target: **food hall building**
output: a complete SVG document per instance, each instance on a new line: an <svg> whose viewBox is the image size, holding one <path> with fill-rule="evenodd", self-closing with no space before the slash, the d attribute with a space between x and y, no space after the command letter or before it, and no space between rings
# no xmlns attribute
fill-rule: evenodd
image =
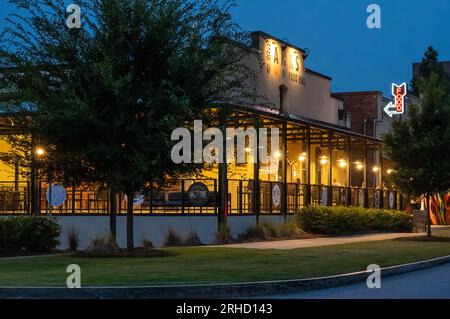
<svg viewBox="0 0 450 319"><path fill-rule="evenodd" d="M145 237L160 245L169 228L175 229L183 236L195 229L203 243L213 242L220 221L226 221L232 235L238 235L256 223L266 221L280 223L289 218L299 209L308 205L378 207L388 209L403 209L406 200L385 182L393 168L382 155L379 139L351 131L351 113L344 109L344 100L338 95L331 95L331 78L305 67L308 52L298 47L263 32L254 32L245 63L258 73L257 88L258 94L265 97L266 102L262 105L235 105L225 104L214 106L215 111L225 107L229 114L226 126L237 128L277 128L279 133L279 151L269 155L276 164L272 165L249 161L245 164L229 163L225 169L216 165L206 170L199 176L181 180L168 180L161 188L149 190L135 200L134 233L136 243ZM39 214L55 216L63 227L61 238L61 248L67 248L67 232L74 227L80 234L81 246L85 246L95 236L109 235L109 191L104 185L88 185L74 188L64 185L54 191L53 196L62 198L61 203L48 204L49 190L45 181L35 181ZM0 215L31 213L32 181L19 175L19 168L0 163ZM117 239L120 246L126 246L126 196L119 196L117 203L119 210L117 217ZM3 136L15 133L5 117L1 127ZM0 145L0 152L6 152L10 146L3 140ZM245 152L248 159L254 155L249 147Z"/></svg>

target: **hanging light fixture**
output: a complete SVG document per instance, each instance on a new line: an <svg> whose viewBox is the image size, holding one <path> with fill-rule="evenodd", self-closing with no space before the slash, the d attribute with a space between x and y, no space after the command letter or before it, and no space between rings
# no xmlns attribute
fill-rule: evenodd
<svg viewBox="0 0 450 319"><path fill-rule="evenodd" d="M340 168L345 168L347 165L347 163L345 159L340 159L339 161L338 159L338 164Z"/></svg>

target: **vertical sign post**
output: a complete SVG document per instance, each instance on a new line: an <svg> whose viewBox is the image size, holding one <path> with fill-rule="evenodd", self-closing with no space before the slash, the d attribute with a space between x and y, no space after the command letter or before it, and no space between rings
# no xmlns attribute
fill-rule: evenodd
<svg viewBox="0 0 450 319"><path fill-rule="evenodd" d="M401 85L392 84L392 96L393 94L395 100L395 104L394 105L391 101L384 109L384 111L389 117L393 117L393 115L401 115L405 114L405 97L407 94L407 87L406 83L402 83Z"/></svg>

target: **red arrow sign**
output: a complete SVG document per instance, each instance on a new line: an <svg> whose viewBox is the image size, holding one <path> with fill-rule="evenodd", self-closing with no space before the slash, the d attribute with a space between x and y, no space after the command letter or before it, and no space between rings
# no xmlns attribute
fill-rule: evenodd
<svg viewBox="0 0 450 319"><path fill-rule="evenodd" d="M395 107L396 105L397 114L403 114L405 113L405 109L404 105L405 97L407 93L407 88L406 83L404 83L400 85L393 84L392 87L392 94L395 98Z"/></svg>
<svg viewBox="0 0 450 319"><path fill-rule="evenodd" d="M404 83L400 85L392 84L392 95L393 95L395 99L395 103L394 105L391 101L384 109L385 113L388 114L389 117L393 117L393 115L401 115L405 113L405 97L407 94L407 87L406 83Z"/></svg>

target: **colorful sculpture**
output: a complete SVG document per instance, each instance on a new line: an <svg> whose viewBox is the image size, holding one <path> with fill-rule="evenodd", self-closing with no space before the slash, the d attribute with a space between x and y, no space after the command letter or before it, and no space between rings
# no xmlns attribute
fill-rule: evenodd
<svg viewBox="0 0 450 319"><path fill-rule="evenodd" d="M437 194L430 196L431 218L431 223L434 225L450 225L450 193L445 195ZM425 208L428 209L428 204L425 200Z"/></svg>

